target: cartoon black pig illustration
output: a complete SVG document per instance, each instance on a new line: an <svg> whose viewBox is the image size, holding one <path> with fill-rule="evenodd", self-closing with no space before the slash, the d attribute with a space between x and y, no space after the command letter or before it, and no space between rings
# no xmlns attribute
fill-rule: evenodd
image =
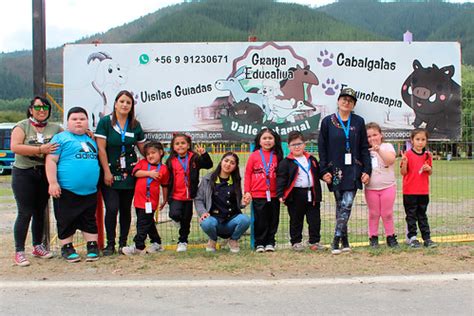
<svg viewBox="0 0 474 316"><path fill-rule="evenodd" d="M447 66L440 68L434 64L430 67L424 68L418 60L413 60L413 71L408 77L402 85L401 94L404 102L414 110L416 116L413 125L416 129L424 122L429 133L434 133L434 136L441 137L456 138L460 137L461 111L460 86L452 79L455 69L453 65Z"/></svg>
<svg viewBox="0 0 474 316"><path fill-rule="evenodd" d="M235 104L232 109L231 107L230 114L231 116L240 120L250 123L262 123L264 115L264 113L260 107L254 103L250 103L248 98Z"/></svg>

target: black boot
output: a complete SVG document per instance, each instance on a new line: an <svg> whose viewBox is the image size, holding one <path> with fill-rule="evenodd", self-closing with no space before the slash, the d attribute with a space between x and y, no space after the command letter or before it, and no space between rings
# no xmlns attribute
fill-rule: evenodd
<svg viewBox="0 0 474 316"><path fill-rule="evenodd" d="M378 248L379 246L378 236L371 236L369 239L369 243L372 248ZM387 238L388 240L388 237Z"/></svg>
<svg viewBox="0 0 474 316"><path fill-rule="evenodd" d="M341 238L342 237L335 236L331 245L331 253L336 255L341 253L340 246L339 246Z"/></svg>
<svg viewBox="0 0 474 316"><path fill-rule="evenodd" d="M396 238L397 236L394 234L395 235L387 236L386 241L387 239L387 246L391 248L398 248L399 246L399 245Z"/></svg>
<svg viewBox="0 0 474 316"><path fill-rule="evenodd" d="M102 251L103 255L106 256L110 256L114 254L115 254L115 244L111 243L107 243L107 245Z"/></svg>
<svg viewBox="0 0 474 316"><path fill-rule="evenodd" d="M348 237L347 235L341 237L342 247L342 252L351 252L351 249L349 244Z"/></svg>

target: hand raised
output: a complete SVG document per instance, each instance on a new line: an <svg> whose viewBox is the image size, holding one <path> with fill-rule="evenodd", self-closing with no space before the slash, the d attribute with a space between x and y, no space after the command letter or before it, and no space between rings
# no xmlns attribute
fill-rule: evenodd
<svg viewBox="0 0 474 316"><path fill-rule="evenodd" d="M206 152L206 148L203 146L199 144L196 144L195 147L196 152L200 155L202 155Z"/></svg>

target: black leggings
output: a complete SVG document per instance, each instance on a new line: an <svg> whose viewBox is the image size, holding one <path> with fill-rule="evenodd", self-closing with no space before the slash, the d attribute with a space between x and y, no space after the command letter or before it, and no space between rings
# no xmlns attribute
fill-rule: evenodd
<svg viewBox="0 0 474 316"><path fill-rule="evenodd" d="M105 224L107 244L115 245L117 220L117 216L120 212L119 220L120 228L119 246L121 247L126 246L131 223L131 207L134 194L134 189L114 189L108 186L103 185L101 189L106 209L105 218Z"/></svg>
<svg viewBox="0 0 474 316"><path fill-rule="evenodd" d="M18 212L14 227L15 248L17 252L25 250L25 243L29 225L32 218L32 241L33 245L38 245L42 243L45 212L49 197L48 190L48 184L45 172L44 167L40 167L27 169L21 169L14 167L12 171L12 188L17 205Z"/></svg>

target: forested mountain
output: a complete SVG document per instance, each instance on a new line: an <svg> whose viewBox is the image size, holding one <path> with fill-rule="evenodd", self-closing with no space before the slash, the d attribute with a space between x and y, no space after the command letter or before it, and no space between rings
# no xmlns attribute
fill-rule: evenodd
<svg viewBox="0 0 474 316"><path fill-rule="evenodd" d="M254 35L261 41L348 41L401 40L402 34L408 29L414 33L414 39L419 41L426 40L461 41L463 49L463 63L474 65L473 17L474 4L422 3L388 3L343 1L315 9L302 5L279 3L269 0L209 0L181 4L168 7L124 25L80 40L76 43L90 43L96 39L104 43L142 42L198 42L247 41L248 35ZM31 51L0 54L0 99L13 99L23 97L30 97L32 89L32 68ZM47 81L62 82L62 48L47 50Z"/></svg>
<svg viewBox="0 0 474 316"><path fill-rule="evenodd" d="M396 41L402 40L402 34L407 30L413 33L415 41L460 41L462 48L463 64L474 65L474 3L456 4L438 2L422 3L401 2L381 3L374 1L342 1L332 4L317 9L339 20L386 37Z"/></svg>

